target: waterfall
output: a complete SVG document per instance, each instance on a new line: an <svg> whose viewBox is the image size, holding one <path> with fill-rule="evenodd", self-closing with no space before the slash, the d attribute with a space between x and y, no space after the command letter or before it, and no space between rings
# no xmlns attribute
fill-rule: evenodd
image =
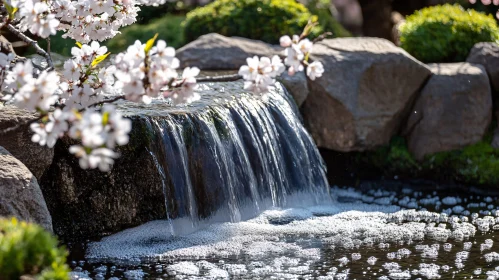
<svg viewBox="0 0 499 280"><path fill-rule="evenodd" d="M303 126L295 103L283 88L279 85L264 97L257 97L244 91L241 82L201 84L201 100L187 106L173 107L163 100L157 100L148 105L123 101L117 104L119 110L133 121L130 143L117 149L120 154L111 171L106 173L95 170L81 170L77 160L67 150L74 142L68 138L61 139L56 145L54 159L49 171L41 180L41 186L53 219L55 233L66 239L97 238L157 219L168 219L171 233L178 234L190 232L214 222L236 222L251 218L272 207L284 207L311 204L329 198L328 187L323 161L312 139Z"/></svg>
<svg viewBox="0 0 499 280"><path fill-rule="evenodd" d="M163 114L156 109L153 114L145 113L139 114L139 121L145 123L149 134L153 135L150 152L162 177L166 211L165 218L187 218L195 229L200 220L216 217L216 221L227 221L236 222L250 218L270 207L285 207L300 201L316 202L327 197L328 186L323 163L315 144L303 126L297 109L294 102L280 85L261 99L234 90L235 85L218 83L204 86L203 91L204 100L195 108L185 108L186 112L170 112ZM125 114L130 108L123 104ZM294 198L293 202L288 200Z"/></svg>

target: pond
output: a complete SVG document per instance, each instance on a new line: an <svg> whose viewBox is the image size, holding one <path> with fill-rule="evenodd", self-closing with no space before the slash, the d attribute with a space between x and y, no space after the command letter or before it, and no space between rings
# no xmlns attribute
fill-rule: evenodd
<svg viewBox="0 0 499 280"><path fill-rule="evenodd" d="M374 183L365 183L362 188L331 187L332 201L314 205L281 209L276 208L265 211L253 219L235 223L210 223L204 228L191 233L171 235L169 222L164 220L151 222L85 245L83 250L74 245L71 260L74 279L346 279L499 279L499 257L496 232L499 228L499 203L497 194L490 197L474 189L439 188L405 184Z"/></svg>

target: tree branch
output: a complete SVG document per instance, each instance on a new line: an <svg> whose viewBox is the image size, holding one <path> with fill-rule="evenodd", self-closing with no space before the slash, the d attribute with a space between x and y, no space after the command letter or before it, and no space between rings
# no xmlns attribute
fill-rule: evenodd
<svg viewBox="0 0 499 280"><path fill-rule="evenodd" d="M197 76L196 81L201 83L204 82L221 82L236 81L242 79L242 76L238 74L233 74L231 75L211 76L202 77L198 77Z"/></svg>
<svg viewBox="0 0 499 280"><path fill-rule="evenodd" d="M112 103L113 103L120 100L125 100L125 96L121 95L113 98L104 100L90 105L87 107L94 107L105 104ZM85 110L85 108L84 108L80 110L78 111L81 112Z"/></svg>
<svg viewBox="0 0 499 280"><path fill-rule="evenodd" d="M11 32L23 41L28 44L29 44L34 47L37 53L38 54L42 56L46 59L48 66L47 71L51 71L55 69L54 68L53 62L49 54L44 50L40 47L36 41L31 39L22 33L11 24L8 24L7 27Z"/></svg>
<svg viewBox="0 0 499 280"><path fill-rule="evenodd" d="M322 34L313 40L313 43L316 43L321 41L327 38L328 37L333 35L333 33L331 32L326 32Z"/></svg>

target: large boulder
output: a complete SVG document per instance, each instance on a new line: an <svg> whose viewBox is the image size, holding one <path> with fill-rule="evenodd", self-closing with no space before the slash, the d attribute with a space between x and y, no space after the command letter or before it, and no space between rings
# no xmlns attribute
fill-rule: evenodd
<svg viewBox="0 0 499 280"><path fill-rule="evenodd" d="M489 76L492 87L495 91L499 92L499 44L490 42L483 42L475 45L471 51L466 61L470 63L480 64L484 66Z"/></svg>
<svg viewBox="0 0 499 280"><path fill-rule="evenodd" d="M228 37L214 33L201 36L196 40L179 49L176 54L177 58L181 61L181 67L197 67L204 70L236 70L241 66L246 64L246 58L256 56L271 56L277 52L277 48L261 41L237 37Z"/></svg>
<svg viewBox="0 0 499 280"><path fill-rule="evenodd" d="M201 101L182 107L173 107L161 101L146 105L125 101L117 103L118 109L133 122L129 143L116 149L120 154L111 171L84 170L79 166L78 161L68 150L76 141L64 137L55 146L55 155L53 163L41 182L48 206L52 214L54 230L59 237L68 240L94 239L154 220L184 218L180 228L172 224L173 230L178 234L189 227L185 224L190 218L193 226L201 220L216 216L217 221L236 221L249 218L266 208L271 197L273 205L284 206L288 195L298 192L302 198L307 191L322 197L328 189L321 159L315 145L302 125L295 106L280 85L269 92L268 99L253 95L244 90L242 81L226 83L202 84Z"/></svg>
<svg viewBox="0 0 499 280"><path fill-rule="evenodd" d="M462 148L467 145L473 144L481 140L489 127L492 117L492 96L488 76L483 66L466 63L453 63L449 64L432 64L428 66L432 69L433 75L423 89L421 95L416 102L407 123L406 130L409 149L416 159L421 160L425 155Z"/></svg>
<svg viewBox="0 0 499 280"><path fill-rule="evenodd" d="M26 166L17 159L4 148L0 146L0 216L4 216L8 217L13 216L23 220L39 224L47 230L52 231L52 220L46 204L41 190L36 179Z"/></svg>
<svg viewBox="0 0 499 280"><path fill-rule="evenodd" d="M178 50L176 55L181 62L181 67L197 67L203 70L230 70L237 71L243 65L247 64L246 58L256 56L265 56L270 57L282 51L281 47L268 44L261 41L237 37L228 37L214 33L210 33L202 36ZM308 96L307 79L305 73L298 73L293 76L289 76L286 72L278 80L285 86L296 102L299 107Z"/></svg>
<svg viewBox="0 0 499 280"><path fill-rule="evenodd" d="M310 94L303 106L302 111L305 123L319 147L345 152L369 150L381 145L388 144L393 135L398 131L420 89L432 72L427 67L387 40L375 38L340 38L325 40L315 45L311 56L312 60L322 62L325 68L324 76L309 82Z"/></svg>
<svg viewBox="0 0 499 280"><path fill-rule="evenodd" d="M281 76L277 78L279 82L281 82L291 95L299 108L301 106L309 95L309 90L307 81L307 77L305 72L299 72L291 76L285 71Z"/></svg>
<svg viewBox="0 0 499 280"><path fill-rule="evenodd" d="M4 147L25 165L34 174L36 178L40 179L52 162L54 151L46 147L43 147L38 144L31 141L32 133L29 127L28 122L37 118L35 114L30 113L13 106L0 106L0 146Z"/></svg>

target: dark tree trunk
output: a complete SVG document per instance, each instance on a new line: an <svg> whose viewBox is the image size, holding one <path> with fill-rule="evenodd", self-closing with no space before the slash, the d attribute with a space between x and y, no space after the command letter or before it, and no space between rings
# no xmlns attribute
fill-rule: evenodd
<svg viewBox="0 0 499 280"><path fill-rule="evenodd" d="M405 16L411 14L415 11L423 8L429 5L428 0L393 0L393 9L398 12Z"/></svg>
<svg viewBox="0 0 499 280"><path fill-rule="evenodd" d="M393 24L391 19L392 7L392 0L358 0L361 7L363 16L363 30L364 36L384 38L392 41L392 34Z"/></svg>

